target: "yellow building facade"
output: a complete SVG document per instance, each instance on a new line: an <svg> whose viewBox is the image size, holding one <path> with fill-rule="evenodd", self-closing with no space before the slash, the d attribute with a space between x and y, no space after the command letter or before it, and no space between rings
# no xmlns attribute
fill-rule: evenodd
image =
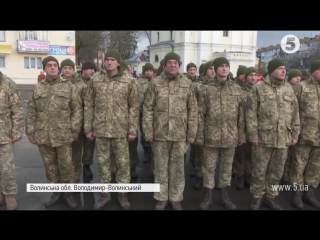
<svg viewBox="0 0 320 240"><path fill-rule="evenodd" d="M42 65L42 59L50 55L56 57L59 62L60 62L67 58L75 61L75 31L0 31L0 71L12 79L18 84L33 84L37 83L37 78L43 68Z"/></svg>

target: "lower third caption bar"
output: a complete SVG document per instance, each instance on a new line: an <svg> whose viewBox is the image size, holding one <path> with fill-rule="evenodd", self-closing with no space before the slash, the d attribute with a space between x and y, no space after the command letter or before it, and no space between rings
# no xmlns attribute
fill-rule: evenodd
<svg viewBox="0 0 320 240"><path fill-rule="evenodd" d="M27 192L160 192L160 184L154 183L156 184L45 184L27 183Z"/></svg>

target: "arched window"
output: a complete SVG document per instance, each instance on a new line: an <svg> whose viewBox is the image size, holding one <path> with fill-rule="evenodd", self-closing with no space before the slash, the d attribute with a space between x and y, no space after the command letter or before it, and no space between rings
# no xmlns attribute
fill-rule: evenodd
<svg viewBox="0 0 320 240"><path fill-rule="evenodd" d="M158 62L159 60L158 55L155 55L155 62Z"/></svg>

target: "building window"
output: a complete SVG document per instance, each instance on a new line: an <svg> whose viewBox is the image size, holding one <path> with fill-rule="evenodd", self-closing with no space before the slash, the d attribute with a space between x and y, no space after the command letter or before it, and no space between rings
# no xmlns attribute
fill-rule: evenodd
<svg viewBox="0 0 320 240"><path fill-rule="evenodd" d="M21 40L27 40L44 41L48 41L48 31L18 31L18 39Z"/></svg>
<svg viewBox="0 0 320 240"><path fill-rule="evenodd" d="M227 33L230 31L223 31L223 37L228 37L229 34Z"/></svg>
<svg viewBox="0 0 320 240"><path fill-rule="evenodd" d="M0 68L5 68L6 66L5 61L5 57L0 57Z"/></svg>
<svg viewBox="0 0 320 240"><path fill-rule="evenodd" d="M27 69L42 69L42 58L40 57L34 58L36 57L24 57L24 68Z"/></svg>
<svg viewBox="0 0 320 240"><path fill-rule="evenodd" d="M5 36L5 31L0 31L0 42L5 42L6 41Z"/></svg>
<svg viewBox="0 0 320 240"><path fill-rule="evenodd" d="M158 62L159 60L158 55L155 55L155 62Z"/></svg>
<svg viewBox="0 0 320 240"><path fill-rule="evenodd" d="M157 33L157 41L159 42L160 37L160 33L158 31Z"/></svg>

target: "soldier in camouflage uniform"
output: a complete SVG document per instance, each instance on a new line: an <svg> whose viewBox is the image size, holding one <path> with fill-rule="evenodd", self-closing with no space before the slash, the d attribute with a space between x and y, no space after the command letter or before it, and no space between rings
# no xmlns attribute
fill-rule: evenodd
<svg viewBox="0 0 320 240"><path fill-rule="evenodd" d="M195 190L199 190L202 188L203 184L202 163L203 159L202 161L203 155L202 146L195 144L193 146L195 149L195 155L192 163L193 167L194 173L192 171L191 175L193 178L193 174L196 179L194 184L193 187ZM192 86L194 90L197 100L198 101L200 93L201 94L202 89L203 91L203 86L207 81L211 80L215 77L215 73L213 61L209 61L203 66L202 71L204 71L204 75L199 78L194 82L193 82Z"/></svg>
<svg viewBox="0 0 320 240"><path fill-rule="evenodd" d="M186 68L187 68L187 70L186 77L192 81L192 83L193 83L197 82L199 78L198 77L196 74L197 74L197 66L193 63L189 63ZM196 150L197 146L193 144L190 144L190 157L189 159L193 166L193 170L195 167L194 164L195 160ZM185 161L187 157L185 153ZM194 171L194 175L195 173L195 169ZM191 173L192 174L193 176L193 173Z"/></svg>
<svg viewBox="0 0 320 240"><path fill-rule="evenodd" d="M183 199L183 194L185 186L184 156L188 149L188 144L193 143L196 135L197 127L197 114L198 112L197 103L193 89L191 86L192 82L179 72L181 64L180 57L178 54L171 52L166 55L164 59L164 70L161 75L151 80L150 87L145 98L143 109L143 130L145 138L152 143L152 150L154 154L155 168L155 183L160 183L160 192L154 194L154 198L159 202L156 206L156 210L164 210L169 200L174 210L182 210L181 202Z"/></svg>
<svg viewBox="0 0 320 240"><path fill-rule="evenodd" d="M255 84L246 102L246 123L248 138L254 149L254 156L252 159L252 181L250 189L253 196L252 205L249 207L253 210L258 210L262 202L271 209L276 210L282 210L282 207L277 203L276 198L279 193L275 187L280 181L283 174L285 161L286 161L288 147L297 143L299 132L300 134L300 125L298 105L297 99L290 84L286 82L286 70L285 63L279 59L273 59L268 64L268 75L261 81ZM263 200L263 195L267 195L264 201Z"/></svg>
<svg viewBox="0 0 320 240"><path fill-rule="evenodd" d="M164 63L164 59L160 61L160 65L157 71L157 76L159 76L164 70L163 71Z"/></svg>
<svg viewBox="0 0 320 240"><path fill-rule="evenodd" d="M212 190L215 184L215 170L218 158L220 158L219 175L218 183L220 190L220 202L226 209L235 210L236 206L229 200L227 189L231 184L232 166L235 149L236 145L241 145L245 142L244 125L244 118L242 106L242 97L241 88L228 77L230 66L229 62L225 57L220 57L214 60L214 68L216 75L213 79L209 79L204 85L199 97L199 124L196 143L203 146L203 160L202 164L203 182L203 186L205 189L205 194L203 202L199 206L201 210L208 210L210 205L212 205Z"/></svg>
<svg viewBox="0 0 320 240"><path fill-rule="evenodd" d="M24 124L22 100L20 93L15 82L5 75L0 72L0 141L0 205L6 204L6 210L16 210L18 206L15 195L18 193L18 187L15 181L14 150L14 144L23 138Z"/></svg>
<svg viewBox="0 0 320 240"><path fill-rule="evenodd" d="M203 71L205 64L206 63L202 63L199 68L199 77L200 77L204 75L204 69Z"/></svg>
<svg viewBox="0 0 320 240"><path fill-rule="evenodd" d="M246 143L241 146L237 147L239 151L239 155L237 159L235 159L234 166L234 172L237 179L236 182L236 188L241 191L244 187L245 184L249 188L251 184L252 164L252 146L250 142L246 140ZM243 98L245 102L249 94L252 91L253 87L257 82L258 74L258 70L254 67L250 67L246 69L245 76L245 83L243 87L242 88Z"/></svg>
<svg viewBox="0 0 320 240"><path fill-rule="evenodd" d="M49 183L75 183L74 168L72 160L72 142L77 140L79 136L83 122L83 111L81 101L77 91L77 87L73 85L70 81L58 75L58 70L59 64L56 58L51 56L44 58L42 64L47 77L38 83L30 97L28 104L26 122L26 130L29 140L32 144L37 144L45 166L47 179ZM73 193L67 192L62 195L67 204L71 208L76 208L77 206ZM49 201L45 203L45 207L51 207L57 203L61 198L62 194L54 192Z"/></svg>
<svg viewBox="0 0 320 240"><path fill-rule="evenodd" d="M289 146L288 150L288 154L287 159L284 166L284 172L282 178L282 184L285 185L290 185L289 178L289 172L291 161L293 156L294 146ZM300 70L298 69L291 69L289 72L287 81L290 83L294 90L300 82L301 80L302 74Z"/></svg>
<svg viewBox="0 0 320 240"><path fill-rule="evenodd" d="M143 148L144 152L144 162L146 163L150 161L151 155L152 150L150 142L147 142L144 136L142 125L143 113L143 103L148 89L150 85L150 82L154 75L154 68L152 64L148 63L143 66L143 75L142 77L138 79L138 88L140 100L140 125L141 137L140 142ZM152 167L152 170L154 170L154 163L151 163Z"/></svg>
<svg viewBox="0 0 320 240"><path fill-rule="evenodd" d="M246 66L240 65L237 70L237 77L235 78L235 82L241 87L243 87L245 83L245 72L247 68Z"/></svg>
<svg viewBox="0 0 320 240"><path fill-rule="evenodd" d="M94 75L91 84L88 88L87 94L85 98L84 119L84 128L87 138L91 139L96 138L96 145L98 164L98 176L101 183L111 183L111 151L113 150L117 168L116 179L117 183L130 183L131 178L130 173L129 141L134 141L137 137L137 132L139 120L139 96L136 84L134 79L123 72L120 67L121 56L119 52L115 50L109 50L105 55L105 69L102 69L99 75ZM102 193L100 198L93 208L96 210L102 209L105 205L111 201L111 197L110 193ZM123 209L130 210L130 204L127 197L127 193L123 192L118 194L118 199Z"/></svg>
<svg viewBox="0 0 320 240"><path fill-rule="evenodd" d="M80 177L82 169L82 164L84 165L83 170L84 174L87 179L92 179L93 174L89 166L93 164L93 157L95 146L95 140L90 140L85 137L84 129L82 125L82 130L77 141L72 142L72 147L73 151L72 155L75 171L75 182L80 182ZM82 105L84 107L84 99L87 90L87 86L90 84L91 78L94 74L96 70L96 66L94 62L88 61L83 63L82 67L82 71L79 76L74 74L75 65L73 61L69 59L67 59L61 62L61 66L62 76L70 80L73 84L77 86L78 94L81 99Z"/></svg>
<svg viewBox="0 0 320 240"><path fill-rule="evenodd" d="M139 162L138 147L138 143L139 141L138 137L132 141L129 141L129 148L130 166L130 171L131 179L136 179L138 176L136 172L136 168L138 165L140 161ZM130 78L133 79L137 86L138 88L138 83L137 78L132 77L131 73L132 69L130 64L126 63L125 61L121 61L120 65L123 72L125 74ZM138 135L138 130L137 132L137 137ZM123 68L122 66L123 64Z"/></svg>
<svg viewBox="0 0 320 240"><path fill-rule="evenodd" d="M319 128L320 116L320 108L319 104L320 98L319 91L320 93L320 59L311 64L310 74L309 78L296 86L296 95L299 103L301 126L301 131L298 143L295 147L294 153L291 164L289 178L292 185L297 188L298 191L293 191L292 202L293 206L299 209L304 208L302 200L315 208L320 209L320 202L315 197L315 188L318 188L320 173L320 136Z"/></svg>

